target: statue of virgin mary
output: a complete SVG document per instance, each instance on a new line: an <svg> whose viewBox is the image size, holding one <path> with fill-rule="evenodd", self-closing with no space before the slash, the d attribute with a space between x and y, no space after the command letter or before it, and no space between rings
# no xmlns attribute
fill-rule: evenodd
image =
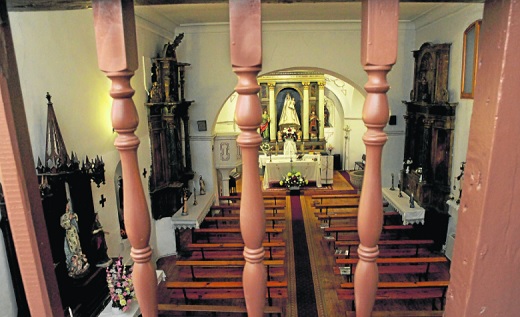
<svg viewBox="0 0 520 317"><path fill-rule="evenodd" d="M299 131L300 126L300 122L296 111L294 98L287 92L285 97L284 104L280 118L278 126L281 128L288 127L292 127Z"/></svg>

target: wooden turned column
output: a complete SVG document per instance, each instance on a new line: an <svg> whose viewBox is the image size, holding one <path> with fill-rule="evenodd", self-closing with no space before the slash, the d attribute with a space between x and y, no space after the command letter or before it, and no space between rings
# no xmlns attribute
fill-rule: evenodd
<svg viewBox="0 0 520 317"><path fill-rule="evenodd" d="M242 131L237 138L237 142L241 148L243 168L242 195L240 214L240 224L241 232L245 245L243 254L246 262L243 273L243 284L248 316L253 317L262 317L265 304L266 292L266 269L263 263L265 253L262 243L265 233L265 214L258 169L258 152L262 139L258 132L261 121L261 105L257 94L261 88L257 82L257 75L261 69L261 11L260 0L230 0L230 34L231 60L233 71L238 75L238 83L235 89L238 94L235 116L236 123Z"/></svg>
<svg viewBox="0 0 520 317"><path fill-rule="evenodd" d="M33 157L22 96L12 35L5 1L1 1L0 6L0 50L0 108L0 177L2 181L6 207L26 297L31 315L36 316L63 316L63 309L58 288L47 230ZM0 270L8 271L9 267L1 266ZM18 314L24 313L19 309Z"/></svg>
<svg viewBox="0 0 520 317"><path fill-rule="evenodd" d="M357 317L370 317L374 305L378 279L378 271L376 260L379 254L378 243L381 231L383 214L382 208L381 167L382 149L387 139L387 135L382 131L388 121L389 114L387 92L389 88L386 78L387 74L396 60L397 48L398 20L398 0L383 1L373 0L364 0L362 4L362 47L361 62L368 75L368 81L365 86L367 93L362 116L367 130L363 137L366 148L366 164L359 208L358 223L358 232L360 239L360 244L358 249L359 259L354 280Z"/></svg>
<svg viewBox="0 0 520 317"><path fill-rule="evenodd" d="M130 84L130 80L138 66L134 11L133 2L124 0L114 1L93 0L93 6L94 20L99 67L112 82L110 94L113 99L112 110L112 125L118 134L114 143L120 154L123 178L124 198L125 213L124 218L128 238L132 247L131 254L134 261L133 278L137 299L143 316L157 316L157 305L155 268L152 262L152 250L149 244L151 230L149 213L140 176L137 155L137 149L140 142L135 133L139 120L136 107L132 99L134 92Z"/></svg>

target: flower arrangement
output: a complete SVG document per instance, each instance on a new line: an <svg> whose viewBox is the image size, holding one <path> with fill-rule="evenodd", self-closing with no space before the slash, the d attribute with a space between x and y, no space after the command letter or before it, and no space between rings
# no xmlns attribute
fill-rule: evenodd
<svg viewBox="0 0 520 317"><path fill-rule="evenodd" d="M296 130L292 128L288 127L290 128L284 128L282 132L283 140L285 141L286 139L291 138L295 141L296 141L297 137Z"/></svg>
<svg viewBox="0 0 520 317"><path fill-rule="evenodd" d="M331 144L327 144L326 146L328 151L329 151L330 155L331 153L334 148L335 147Z"/></svg>
<svg viewBox="0 0 520 317"><path fill-rule="evenodd" d="M123 263L121 255L113 264L106 268L107 277L106 278L112 302L112 307L119 309L124 312L129 309L130 304L135 297L135 294L132 279L132 268L127 268Z"/></svg>
<svg viewBox="0 0 520 317"><path fill-rule="evenodd" d="M294 172L288 172L286 176L282 178L279 182L280 186L293 187L301 187L308 184L308 180L303 177L300 172L296 172L292 171Z"/></svg>
<svg viewBox="0 0 520 317"><path fill-rule="evenodd" d="M271 147L269 143L267 142L263 142L260 147L260 148L263 152L263 153L267 155L271 150Z"/></svg>

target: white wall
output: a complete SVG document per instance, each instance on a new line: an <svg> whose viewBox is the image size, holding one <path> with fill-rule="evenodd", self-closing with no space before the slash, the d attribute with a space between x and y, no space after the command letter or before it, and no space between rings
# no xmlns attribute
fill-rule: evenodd
<svg viewBox="0 0 520 317"><path fill-rule="evenodd" d="M123 244L120 238L114 186L114 173L119 159L119 155L113 144L116 134L112 132L110 113L111 109L111 98L108 93L111 81L98 69L92 10L24 12L11 12L10 17L21 84L35 163L38 156L44 158L47 110L46 92L51 93L55 112L68 152L75 151L80 160L89 157L102 156L105 163L106 184L98 188L93 184L93 203L104 229L110 233L106 237L110 256L129 255L128 243ZM132 85L136 92L133 98L141 121L136 133L142 142L137 152L141 171L145 168L150 171L151 160L145 107L146 95L143 83L142 56L155 57L165 43L173 38L173 34L168 35L147 22L137 18L138 53L140 66L132 80ZM102 193L107 200L103 209L98 202ZM142 178L143 189L148 192L148 178ZM155 239L152 233L152 246Z"/></svg>

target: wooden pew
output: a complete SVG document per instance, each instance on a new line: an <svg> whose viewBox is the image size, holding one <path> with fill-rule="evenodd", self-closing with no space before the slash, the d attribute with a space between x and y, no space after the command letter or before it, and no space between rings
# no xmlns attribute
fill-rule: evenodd
<svg viewBox="0 0 520 317"><path fill-rule="evenodd" d="M242 281L201 282L188 282L176 281L174 282L166 282L166 288L173 290L181 290L182 294L172 292L171 297L174 298L184 298L186 304L189 304L189 300L207 300L211 299L220 300L245 298L244 297ZM266 296L268 300L269 306L272 306L272 298L287 298L287 281L267 281L267 291Z"/></svg>
<svg viewBox="0 0 520 317"><path fill-rule="evenodd" d="M239 216L209 216L211 217L206 217L204 218L204 222L215 222L217 229L219 226L219 222L239 222L240 218ZM272 228L274 228L277 221L282 222L280 221L285 221L285 217L283 216L265 216L266 221L271 221L272 223Z"/></svg>
<svg viewBox="0 0 520 317"><path fill-rule="evenodd" d="M376 262L378 263L378 270L380 274L419 274L419 281L423 277L427 282L429 273L432 273L431 268L431 264L444 264L448 262L447 257L412 257L410 258L377 258ZM350 282L355 271L355 265L358 263L359 259L355 259L336 259L336 264L343 266L334 269L335 273L338 273L346 276Z"/></svg>
<svg viewBox="0 0 520 317"><path fill-rule="evenodd" d="M161 315L168 312L179 312L202 313L206 314L221 313L246 314L247 310L245 306L219 305L199 305L195 304L191 305L173 304L159 304L158 309ZM264 310L264 314L282 316L282 308L277 306L265 306Z"/></svg>
<svg viewBox="0 0 520 317"><path fill-rule="evenodd" d="M192 243L196 243L196 235L201 234L205 234L207 239L208 244L210 241L210 236L213 234L221 234L219 235L228 234L240 234L242 230L238 227L229 227L227 228L201 228L197 229L193 228L192 231ZM271 236L277 234L283 233L283 228L266 228L265 231L267 235L268 242L271 242Z"/></svg>
<svg viewBox="0 0 520 317"><path fill-rule="evenodd" d="M314 195L311 196L312 201L320 199L320 203L323 203L323 200L326 199L337 199L356 198L360 199L360 194L316 194Z"/></svg>
<svg viewBox="0 0 520 317"><path fill-rule="evenodd" d="M410 240L381 240L377 243L380 247L385 246L391 247L410 246L415 246L416 250L415 255L418 256L420 247L428 246L429 245L433 245L434 241L430 239L416 240ZM344 255L348 257L352 254L351 249L354 245L356 248L359 244L359 240L342 240L335 242L335 247L338 248L342 247L346 247Z"/></svg>
<svg viewBox="0 0 520 317"><path fill-rule="evenodd" d="M438 310L433 310L431 311L373 311L370 317L439 317L444 315L444 311ZM346 316L349 317L356 317L356 312L351 311L347 311Z"/></svg>
<svg viewBox="0 0 520 317"><path fill-rule="evenodd" d="M329 209L341 209L356 208L356 210L359 206L359 201L355 201L357 202L344 202L326 203L328 204L320 203L315 203L314 206L317 210L318 208L321 215L323 213L323 209L325 209L325 214L329 214Z"/></svg>
<svg viewBox="0 0 520 317"><path fill-rule="evenodd" d="M444 301L449 281L443 281L404 282L379 282L375 300L392 300L425 299L432 299L432 310L435 310L435 300L440 299L440 309L444 310ZM351 300L353 309L355 311L354 298L354 283L342 283L337 291L338 299L345 300Z"/></svg>
<svg viewBox="0 0 520 317"><path fill-rule="evenodd" d="M181 267L189 267L190 269L192 280L203 277L208 278L206 277L235 278L242 278L242 269L245 264L245 260L180 260L176 262L176 266ZM284 276L284 260L264 260L263 262L266 267L268 280L276 276ZM216 269L217 275L210 275L202 273L202 271L198 278L195 273L195 268L199 268ZM227 275L220 271L225 268L239 268L241 269L233 274ZM272 273L270 268L283 268L278 272Z"/></svg>
<svg viewBox="0 0 520 317"><path fill-rule="evenodd" d="M240 210L240 205L214 205L210 207L211 214L214 215L216 210L220 210L223 215L225 210L226 211ZM279 211L281 211L285 210L286 206L284 205L264 205L264 209L267 211L268 210L272 210L272 216L276 215Z"/></svg>
<svg viewBox="0 0 520 317"><path fill-rule="evenodd" d="M353 219L357 219L358 214L357 210L354 212L335 213L333 212L325 214L318 214L318 220L322 221L326 221L326 222L330 228L331 224L331 221L334 219L342 220ZM384 212L383 214L384 220L384 224L386 224L387 218L392 217L399 216L401 215L397 212Z"/></svg>
<svg viewBox="0 0 520 317"><path fill-rule="evenodd" d="M330 241L332 241L330 240L339 241L339 234L340 232L345 233L357 233L357 226L335 226L337 227L333 227L325 228L324 230L328 237L331 233L335 233L335 239L330 238L326 238L326 240ZM412 225L387 225L382 227L382 233L391 232L395 232L399 233L403 231L414 229Z"/></svg>
<svg viewBox="0 0 520 317"><path fill-rule="evenodd" d="M191 243L187 245L187 250L197 250L201 252L202 259L205 260L205 252L214 250L217 251L236 250L240 251L240 255L242 255L242 251L244 247L244 243ZM273 249L278 248L285 248L285 242L279 241L281 242L265 242L261 245L267 250L269 256L269 259L273 259Z"/></svg>
<svg viewBox="0 0 520 317"><path fill-rule="evenodd" d="M274 200L274 204L277 204L277 201L285 203L286 197L285 193L276 194L270 193L266 193L264 192L262 196L264 201ZM241 196L239 195L237 196L220 196L219 199L221 201L226 201L229 203L227 204L235 203L241 200Z"/></svg>
<svg viewBox="0 0 520 317"><path fill-rule="evenodd" d="M356 208L356 210L359 206L359 200L354 200L356 201L340 202L333 202L325 203L315 202L314 204L314 208L319 209L319 214L323 214L323 208L327 211L324 213L328 214L329 209L349 209ZM383 202L383 207L387 207L388 203L387 202Z"/></svg>

